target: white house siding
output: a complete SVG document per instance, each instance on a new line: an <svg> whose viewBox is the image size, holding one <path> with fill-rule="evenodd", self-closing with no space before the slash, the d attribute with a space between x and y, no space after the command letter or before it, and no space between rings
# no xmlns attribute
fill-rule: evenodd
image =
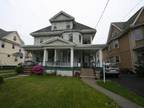
<svg viewBox="0 0 144 108"><path fill-rule="evenodd" d="M67 22L58 22L52 23L52 30L54 30L54 25L55 27L56 25L56 29L55 30L64 30L68 28L66 28L68 24L69 26L70 24L70 29L74 28L73 27L73 22L71 21Z"/></svg>
<svg viewBox="0 0 144 108"><path fill-rule="evenodd" d="M20 46L22 45L17 45L22 43L20 39L14 31L14 33L10 33L10 34L2 38L4 39L8 39L4 41L2 40L0 40L0 65L18 65L16 64L20 63L24 61L24 56L23 54L23 58L17 57L17 59L16 57L17 61L15 61L15 56L13 56L14 53L19 52L20 49L21 51L24 55L24 49ZM13 40L13 37L16 36L16 41ZM1 47L2 43L4 43L4 48ZM14 43L14 50L12 47ZM10 42L6 41L8 40L12 41ZM8 56L9 54L9 58Z"/></svg>
<svg viewBox="0 0 144 108"><path fill-rule="evenodd" d="M19 36L18 36L16 32L13 32L9 34L8 35L3 37L3 38L17 43L17 44L21 44L21 40ZM15 38L13 37L16 37L16 41L12 40Z"/></svg>

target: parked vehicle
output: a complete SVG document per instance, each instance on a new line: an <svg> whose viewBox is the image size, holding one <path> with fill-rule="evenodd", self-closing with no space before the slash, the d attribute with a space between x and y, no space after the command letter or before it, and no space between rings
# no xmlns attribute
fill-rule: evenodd
<svg viewBox="0 0 144 108"><path fill-rule="evenodd" d="M106 63L105 66L105 72L106 76L112 76L119 77L120 71L117 64L113 63Z"/></svg>

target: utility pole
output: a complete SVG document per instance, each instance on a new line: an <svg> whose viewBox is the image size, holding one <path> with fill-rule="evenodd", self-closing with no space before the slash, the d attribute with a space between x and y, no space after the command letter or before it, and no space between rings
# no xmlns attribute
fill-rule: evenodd
<svg viewBox="0 0 144 108"><path fill-rule="evenodd" d="M103 81L105 84L105 63L103 63Z"/></svg>

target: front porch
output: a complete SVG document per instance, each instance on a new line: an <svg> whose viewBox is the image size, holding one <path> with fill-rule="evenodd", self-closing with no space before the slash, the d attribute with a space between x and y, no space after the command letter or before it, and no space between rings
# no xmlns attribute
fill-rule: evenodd
<svg viewBox="0 0 144 108"><path fill-rule="evenodd" d="M75 67L90 68L98 66L99 62L98 58L96 58L96 55L97 51L93 50L86 50L69 48L70 49L53 49L35 50L31 51L32 55L32 60L39 64L40 64L46 67Z"/></svg>
<svg viewBox="0 0 144 108"><path fill-rule="evenodd" d="M83 68L94 68L100 65L100 61L98 57L96 57L98 50L90 49L83 49L65 48L56 48L58 49L50 48L41 49L29 50L28 53L29 51L32 55L32 60L38 64L40 64L44 66L46 70L47 73L49 73L55 72L59 75L73 76L76 73L74 72L79 72L80 74L80 70Z"/></svg>

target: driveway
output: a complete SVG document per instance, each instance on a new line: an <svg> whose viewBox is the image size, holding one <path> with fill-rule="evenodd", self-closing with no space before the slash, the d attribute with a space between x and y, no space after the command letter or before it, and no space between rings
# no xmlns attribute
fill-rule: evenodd
<svg viewBox="0 0 144 108"><path fill-rule="evenodd" d="M130 90L134 91L135 93L141 96L144 96L144 78L140 78L133 74L124 74L120 75L120 78L118 79L113 79L113 80L126 87Z"/></svg>

